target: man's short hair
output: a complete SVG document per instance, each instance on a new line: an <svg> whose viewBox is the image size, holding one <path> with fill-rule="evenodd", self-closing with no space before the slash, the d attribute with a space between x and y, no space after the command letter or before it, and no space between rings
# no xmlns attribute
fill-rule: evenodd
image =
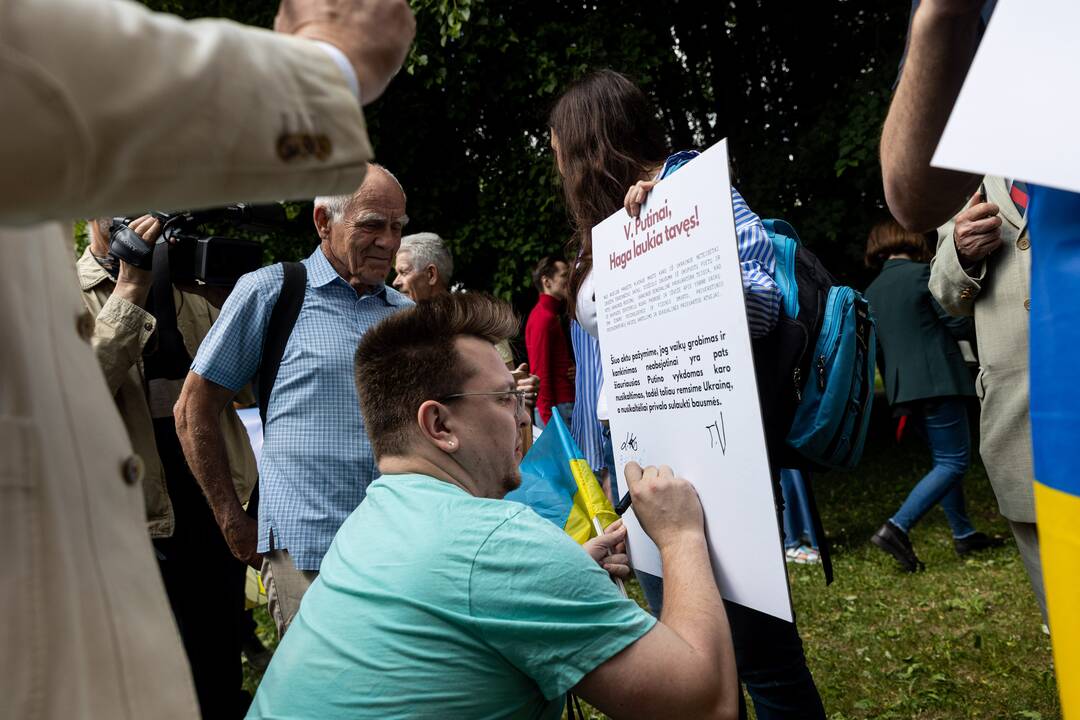
<svg viewBox="0 0 1080 720"><path fill-rule="evenodd" d="M434 265L442 282L449 287L453 272L453 257L442 238L435 233L421 232L402 237L399 252L407 252L410 256L411 266L413 270L423 269L430 265Z"/></svg>
<svg viewBox="0 0 1080 720"><path fill-rule="evenodd" d="M532 272L532 281L538 293L543 293L544 289L542 280L545 278L550 278L558 272L558 263L565 263L566 261L558 257L546 256L539 260Z"/></svg>
<svg viewBox="0 0 1080 720"><path fill-rule="evenodd" d="M330 196L319 196L314 199L314 207L324 207L333 222L340 222L344 217L345 212L356 193L348 194ZM376 163L370 163L365 177L365 181L371 172L377 169L386 173L398 186L404 197L405 193L403 187L395 175L383 166Z"/></svg>
<svg viewBox="0 0 1080 720"><path fill-rule="evenodd" d="M460 336L475 336L495 344L516 334L520 322L510 305L485 294L469 292L442 294L393 315L365 333L355 354L355 379L365 424L376 458L407 453L416 427L418 409L423 402L438 399L459 391L471 375L455 348L455 339Z"/></svg>

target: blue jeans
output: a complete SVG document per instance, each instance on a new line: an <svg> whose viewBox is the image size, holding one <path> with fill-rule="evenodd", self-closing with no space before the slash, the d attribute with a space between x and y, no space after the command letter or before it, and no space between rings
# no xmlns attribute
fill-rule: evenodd
<svg viewBox="0 0 1080 720"><path fill-rule="evenodd" d="M601 423L601 437L604 461L604 467L608 472L610 479L613 497L618 500L620 496L617 487L616 472L613 447L613 441L611 435L610 426L605 423Z"/></svg>
<svg viewBox="0 0 1080 720"><path fill-rule="evenodd" d="M802 473L798 470L788 469L782 469L780 477L780 482L784 501L783 524L786 548L798 548L803 542L804 537L812 548L820 548L814 529Z"/></svg>
<svg viewBox="0 0 1080 720"><path fill-rule="evenodd" d="M967 409L964 399L960 397L946 397L925 401L917 418L916 426L924 436L932 453L933 467L912 490L898 511L889 521L906 533L936 504L940 503L955 538L962 538L975 532L966 513L962 482L970 461L970 436Z"/></svg>

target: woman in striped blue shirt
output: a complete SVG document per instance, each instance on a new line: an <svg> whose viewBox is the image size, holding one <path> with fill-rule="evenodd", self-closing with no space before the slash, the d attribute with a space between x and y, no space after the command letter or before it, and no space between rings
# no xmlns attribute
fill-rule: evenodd
<svg viewBox="0 0 1080 720"><path fill-rule="evenodd" d="M597 337L596 303L593 290L591 228L624 207L634 215L652 186L697 156L696 150L671 154L659 119L645 94L629 79L615 71L603 70L589 74L569 87L560 97L549 116L552 147L574 233L570 246L576 258L571 271L569 305L574 321L593 338ZM732 603L726 603L741 679L751 694L759 718L825 718L821 700L805 662L801 640L794 625ZM782 295L774 280L775 260L770 241L758 216L752 212L734 186L731 191L749 327L752 338L764 337L776 325ZM597 343L575 341L576 362L579 381L575 413L588 413L594 399L597 419L606 423L607 415ZM658 616L662 605L662 584L658 578L638 573L650 605ZM575 418L574 426L597 432L600 425L583 416ZM582 388L596 389L589 398L580 393ZM613 464L609 445L605 449L609 465ZM591 437L577 438L584 446ZM593 371L594 377L581 377Z"/></svg>

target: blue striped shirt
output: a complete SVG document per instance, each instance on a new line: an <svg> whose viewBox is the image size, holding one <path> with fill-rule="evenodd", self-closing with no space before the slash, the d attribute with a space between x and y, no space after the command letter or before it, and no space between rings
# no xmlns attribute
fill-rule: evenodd
<svg viewBox="0 0 1080 720"><path fill-rule="evenodd" d="M340 525L364 498L369 484L378 476L373 454L361 414L354 382L353 358L361 336L378 322L413 303L388 286L362 297L334 270L320 248L303 261L308 273L303 306L284 352L269 404L260 465L259 552L287 548L298 570L317 570ZM234 391L246 385L259 369L264 338L271 312L283 285L282 265L272 265L241 277L193 361L192 370L204 378Z"/></svg>
<svg viewBox="0 0 1080 720"><path fill-rule="evenodd" d="M602 429L597 416L597 402L603 379L600 351L598 340L584 330L576 320L570 322L570 331L576 365L575 384L575 402L572 413L570 429L572 436L582 451L585 459L594 471L598 471L605 466L601 435Z"/></svg>

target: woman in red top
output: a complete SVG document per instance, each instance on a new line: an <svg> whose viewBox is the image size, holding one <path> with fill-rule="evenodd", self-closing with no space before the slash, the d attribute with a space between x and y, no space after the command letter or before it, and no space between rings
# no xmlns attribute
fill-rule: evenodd
<svg viewBox="0 0 1080 720"><path fill-rule="evenodd" d="M569 426L575 394L573 381L574 371L573 357L562 322L565 306L569 268L566 262L548 257L541 259L533 271L533 282L539 293L538 301L530 313L525 327L525 342L531 369L540 379L540 387L536 405L534 423L542 428L548 423L554 409L558 409L565 423Z"/></svg>

